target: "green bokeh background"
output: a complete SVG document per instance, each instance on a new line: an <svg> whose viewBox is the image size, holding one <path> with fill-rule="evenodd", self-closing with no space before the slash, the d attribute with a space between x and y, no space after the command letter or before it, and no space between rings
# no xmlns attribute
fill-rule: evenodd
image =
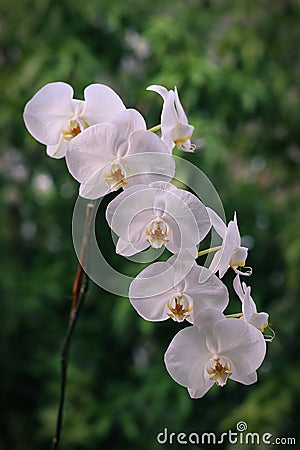
<svg viewBox="0 0 300 450"><path fill-rule="evenodd" d="M198 166L214 184L220 195L228 218L237 210L241 232L250 248L248 262L255 270L249 282L259 308L268 311L276 337L259 372L259 383L248 387L232 382L222 389L214 388L202 400L191 400L186 391L170 378L164 368L163 355L172 337L182 327L174 323L153 324L143 321L130 306L128 300L111 295L92 283L75 333L69 370L61 450L133 450L161 448L155 438L166 426L170 432L224 432L235 427L239 420L247 421L248 431L299 438L300 349L299 344L300 209L299 84L300 4L298 0L244 0L187 0L183 1L133 0L64 0L0 0L0 227L1 273L0 292L1 320L0 333L1 375L0 450L37 450L49 448L54 428L59 392L60 352L68 321L72 286L77 266L71 235L72 210L78 194L78 185L67 172L64 160L57 161L46 156L43 145L35 142L25 129L22 119L23 106L44 83L61 80L73 85L76 97L81 99L84 87L95 82L106 83L119 93L127 107L137 108L145 116L149 127L158 123L162 100L154 93L144 91L147 85L156 83L172 88L176 84L191 123L195 126L194 141L202 146L194 156L184 156ZM102 244L122 272L136 271L132 263L113 255L108 229ZM100 210L97 223L100 228L107 226ZM230 286L234 274L229 272L223 280ZM269 445L243 445L238 448L265 448ZM183 448L176 442L167 448ZM207 448L186 444L184 448ZM228 443L217 448L231 448Z"/></svg>

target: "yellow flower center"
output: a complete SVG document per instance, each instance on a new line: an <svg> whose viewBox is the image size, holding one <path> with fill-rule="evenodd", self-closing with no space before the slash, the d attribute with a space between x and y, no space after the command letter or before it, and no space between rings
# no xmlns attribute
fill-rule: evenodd
<svg viewBox="0 0 300 450"><path fill-rule="evenodd" d="M169 227L162 219L158 218L151 222L149 226L145 231L146 235L148 238L147 240L153 248L157 249L160 248L168 242L167 236L169 235Z"/></svg>
<svg viewBox="0 0 300 450"><path fill-rule="evenodd" d="M103 176L105 180L105 182L109 185L111 185L111 190L114 191L118 190L119 188L124 186L127 184L125 171L119 163L112 162L109 172L104 174Z"/></svg>
<svg viewBox="0 0 300 450"><path fill-rule="evenodd" d="M190 317L189 311L190 312L193 308L193 306L189 304L189 303L185 296L184 296L180 293L179 293L172 298L171 302L167 302L167 306L170 311L170 313L168 313L168 316L177 322L183 322L186 318Z"/></svg>
<svg viewBox="0 0 300 450"><path fill-rule="evenodd" d="M79 122L76 120L71 120L70 123L70 128L67 130L62 130L62 134L64 139L68 141L69 141L75 137L81 132L81 128Z"/></svg>
<svg viewBox="0 0 300 450"><path fill-rule="evenodd" d="M213 381L219 386L223 386L226 384L227 380L231 375L232 373L230 372L231 368L229 361L228 361L224 358L217 357L213 357L209 362L206 369L208 374L211 375L209 379Z"/></svg>

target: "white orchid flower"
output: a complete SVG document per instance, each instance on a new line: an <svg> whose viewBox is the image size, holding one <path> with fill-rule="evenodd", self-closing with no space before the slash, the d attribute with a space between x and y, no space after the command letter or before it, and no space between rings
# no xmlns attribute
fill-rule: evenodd
<svg viewBox="0 0 300 450"><path fill-rule="evenodd" d="M177 333L171 342L165 354L165 364L170 375L179 384L188 388L189 393L192 398L200 398L215 384L219 386L224 386L229 378L246 385L252 384L257 381L256 371L263 361L266 353L266 344L262 334L254 327L243 321L232 318L226 318L219 310L210 308L204 311L195 320L193 326L185 328Z"/></svg>
<svg viewBox="0 0 300 450"><path fill-rule="evenodd" d="M115 191L122 187L128 187L136 184L149 183L159 180L171 180L175 172L175 164L165 145L159 137L146 129L145 121L140 113L132 108L118 113L110 123L97 124L86 129L71 142L66 156L66 162L69 170L75 179L81 183L79 195L89 199L95 199L103 196L111 191Z"/></svg>
<svg viewBox="0 0 300 450"><path fill-rule="evenodd" d="M165 246L171 253L176 254L185 249L195 258L197 257L197 246L209 231L211 226L208 214L204 205L195 195L187 191L179 189L167 182L155 182L148 185L142 185L130 187L116 197L107 207L106 218L111 228L119 237L116 248L116 252L124 256L130 256L144 250L148 247L159 248Z"/></svg>
<svg viewBox="0 0 300 450"><path fill-rule="evenodd" d="M210 272L207 268L199 266L194 261L191 261L173 256L166 262L156 262L150 265L141 272L132 282L129 289L129 298L131 303L138 313L145 319L151 321L162 321L171 318L175 321L179 322L186 321L193 323L194 317L199 315L204 309L211 307L216 308L223 311L229 302L228 291L226 287L218 277Z"/></svg>
<svg viewBox="0 0 300 450"><path fill-rule="evenodd" d="M191 137L194 130L194 127L188 123L188 119L180 101L176 86L173 90L168 90L164 87L159 85L152 85L146 88L161 95L164 101L161 116L161 123L162 139L170 150L171 151L175 145L181 150L187 152L194 152L196 146L190 142Z"/></svg>
<svg viewBox="0 0 300 450"><path fill-rule="evenodd" d="M227 227L221 218L213 210L208 207L207 210L213 227L223 240L221 248L215 254L210 266L210 270L215 273L218 271L221 279L230 267L237 273L249 276L252 272L251 268L245 266L248 253L248 248L241 246L241 238L237 222L237 217L235 212L233 221L230 221Z"/></svg>
<svg viewBox="0 0 300 450"><path fill-rule="evenodd" d="M61 158L65 156L68 142L89 126L98 123L110 121L117 113L125 109L125 107L121 99L112 89L105 85L99 84L93 84L85 88L84 93L85 101L73 99L73 88L69 85L63 82L56 82L47 84L38 91L26 105L24 111L24 121L27 128L31 135L39 142L47 146L47 154L54 158Z"/></svg>
<svg viewBox="0 0 300 450"><path fill-rule="evenodd" d="M248 323L254 326L263 333L268 326L268 321L269 317L268 313L264 312L258 313L256 305L251 295L251 287L246 285L246 283L241 283L239 275L237 274L233 282L233 286L236 293L240 299L242 303L242 318Z"/></svg>

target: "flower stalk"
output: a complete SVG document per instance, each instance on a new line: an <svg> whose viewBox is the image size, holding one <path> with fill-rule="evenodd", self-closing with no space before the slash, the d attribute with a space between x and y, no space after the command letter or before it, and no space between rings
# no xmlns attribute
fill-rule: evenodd
<svg viewBox="0 0 300 450"><path fill-rule="evenodd" d="M214 252L215 252L221 249L221 246L218 246L214 247L200 251L199 253L198 251L198 257Z"/></svg>
<svg viewBox="0 0 300 450"><path fill-rule="evenodd" d="M86 214L79 262L76 275L73 286L72 293L72 301L68 328L61 355L61 370L60 393L59 403L57 412L56 425L54 436L52 440L52 450L57 450L59 445L62 427L64 406L67 381L67 374L71 348L73 334L80 312L88 291L88 283L89 279L83 269L84 262L86 258L86 251L91 220L92 210L94 206L93 203L89 202L86 208Z"/></svg>

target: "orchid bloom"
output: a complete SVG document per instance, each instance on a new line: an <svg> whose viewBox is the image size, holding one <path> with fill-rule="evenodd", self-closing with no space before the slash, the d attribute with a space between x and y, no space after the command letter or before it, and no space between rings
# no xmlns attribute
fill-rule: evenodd
<svg viewBox="0 0 300 450"><path fill-rule="evenodd" d="M258 313L255 302L251 296L251 287L246 285L245 282L241 283L238 273L233 282L233 286L236 293L240 299L242 303L242 318L248 323L252 325L262 332L268 327L268 320L269 316L267 312L262 312Z"/></svg>
<svg viewBox="0 0 300 450"><path fill-rule="evenodd" d="M177 333L171 342L165 354L165 364L170 375L179 384L188 388L189 393L192 398L201 398L213 385L224 386L227 382L228 378L246 385L252 384L257 381L256 371L263 361L266 353L266 344L262 334L254 327L243 321L233 318L227 318L217 309L209 308L202 312L195 320L193 326L185 328Z"/></svg>
<svg viewBox="0 0 300 450"><path fill-rule="evenodd" d="M24 121L27 128L31 135L39 142L47 146L47 153L50 157L57 158L61 158L65 156L68 142L88 127L94 124L109 121L119 112L126 109L121 99L112 89L105 85L99 84L93 84L85 88L84 93L85 101L73 99L73 88L69 85L63 82L55 82L47 84L38 91L26 105L24 111Z"/></svg>
<svg viewBox="0 0 300 450"><path fill-rule="evenodd" d="M124 256L130 256L142 251L150 246L157 249L165 246L171 253L176 254L185 249L195 258L197 257L197 246L210 230L211 226L208 214L204 205L195 195L187 191L178 188L168 182L155 182L148 185L133 186L125 190L109 203L107 208L106 217L110 227L119 237L116 248L116 252Z"/></svg>
<svg viewBox="0 0 300 450"><path fill-rule="evenodd" d="M162 139L171 152L175 145L181 150L187 152L194 152L196 146L191 143L191 138L194 128L192 125L188 124L188 120L179 98L178 92L176 87L172 90L168 91L165 87L157 85L152 85L146 88L161 95L164 101L161 116L161 121Z"/></svg>
<svg viewBox="0 0 300 450"><path fill-rule="evenodd" d="M151 321L162 321L171 318L175 321L180 322L186 320L193 323L193 318L206 308L211 307L216 308L223 311L229 302L228 291L226 287L218 277L210 272L207 268L199 266L193 260L192 264L187 260L173 256L166 262L156 262L150 265L141 272L132 282L129 289L129 298L131 303L138 313L145 319Z"/></svg>
<svg viewBox="0 0 300 450"><path fill-rule="evenodd" d="M118 113L110 123L97 124L86 129L71 142L66 156L66 162L69 170L75 179L81 183L79 195L89 199L95 199L103 196L109 192L141 183L149 183L159 180L171 180L175 171L175 164L165 145L159 137L146 129L145 121L140 113L132 108Z"/></svg>
<svg viewBox="0 0 300 450"><path fill-rule="evenodd" d="M213 227L223 240L221 248L216 253L211 263L210 268L215 274L218 270L221 279L227 271L230 266L233 269L235 273L248 276L252 274L252 270L250 267L246 267L245 264L248 252L248 248L241 246L241 238L237 222L237 217L235 212L233 221L230 221L227 227L221 218L212 209L208 208L207 209Z"/></svg>

